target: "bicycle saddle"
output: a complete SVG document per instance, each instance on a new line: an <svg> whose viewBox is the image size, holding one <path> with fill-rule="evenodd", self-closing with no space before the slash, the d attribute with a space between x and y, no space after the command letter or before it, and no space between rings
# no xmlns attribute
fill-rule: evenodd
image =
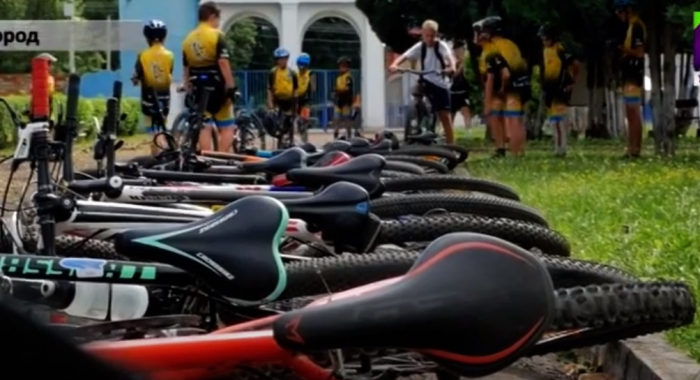
<svg viewBox="0 0 700 380"><path fill-rule="evenodd" d="M417 135L406 136L406 142L411 143L416 143L421 144L430 145L434 143L438 137L434 132L427 131Z"/></svg>
<svg viewBox="0 0 700 380"><path fill-rule="evenodd" d="M282 315L273 325L274 338L281 347L295 351L321 351L344 348L402 348L420 352L439 364L464 376L475 377L484 376L506 367L537 342L548 327L554 314L554 289L548 273L543 264L528 252L502 240L485 235L469 233L452 233L441 237L428 246L405 276L399 279L385 281L335 295L325 304L317 304Z"/></svg>
<svg viewBox="0 0 700 380"><path fill-rule="evenodd" d="M357 184L364 188L373 198L381 195L384 191L384 186L380 180L379 176L386 163L385 159L381 156L373 154L367 154L353 159L337 166L315 167L299 169L293 169L286 173L286 178L297 185L313 188L320 188L334 183L343 181Z"/></svg>
<svg viewBox="0 0 700 380"><path fill-rule="evenodd" d="M357 156L370 153L383 154L389 153L392 145L390 141L382 140L372 143L366 139L362 138L353 138L351 141L351 149L347 152L354 156Z"/></svg>
<svg viewBox="0 0 700 380"><path fill-rule="evenodd" d="M339 151L325 151L321 152L312 153L307 155L307 164L316 167L320 167L336 165L343 163L350 160L351 156L343 152Z"/></svg>
<svg viewBox="0 0 700 380"><path fill-rule="evenodd" d="M348 153L351 148L351 143L347 141L341 140L335 140L333 141L328 143L324 145L323 150L326 151L340 151Z"/></svg>
<svg viewBox="0 0 700 380"><path fill-rule="evenodd" d="M322 167L339 165L348 161L352 158L345 153L338 151L332 151L330 152L320 152L311 154L307 156L307 163L312 164L311 167ZM271 183L275 186L280 187L292 185L292 182L287 178L286 174L280 174L273 177Z"/></svg>
<svg viewBox="0 0 700 380"><path fill-rule="evenodd" d="M286 285L286 274L278 249L289 218L286 208L277 200L262 196L249 196L229 204L219 211L203 219L183 225L172 227L129 230L117 236L115 246L117 252L136 260L169 264L189 272L223 296L239 304L255 304L273 301L281 294Z"/></svg>
<svg viewBox="0 0 700 380"><path fill-rule="evenodd" d="M380 228L380 221L372 217L370 213L368 192L359 185L346 182L339 182L329 186L319 193L307 198L283 200L282 202L286 207L292 217L302 219L310 224L306 227L312 232L321 231L324 239L333 243L336 247L336 253L350 250L352 252L366 252L372 247Z"/></svg>
<svg viewBox="0 0 700 380"><path fill-rule="evenodd" d="M302 168L306 166L306 161L307 155L305 151L297 147L293 147L282 152L264 161L254 162L244 162L240 164L242 170L249 172L265 172L273 174L278 174L285 173L292 169Z"/></svg>

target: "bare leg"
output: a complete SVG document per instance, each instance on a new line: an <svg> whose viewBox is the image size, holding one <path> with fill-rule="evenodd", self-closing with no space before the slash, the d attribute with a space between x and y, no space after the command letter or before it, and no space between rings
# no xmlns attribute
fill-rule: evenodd
<svg viewBox="0 0 700 380"><path fill-rule="evenodd" d="M437 114L439 119L443 127L445 134L446 144L454 144L454 133L451 114L450 110L441 110L437 112Z"/></svg>
<svg viewBox="0 0 700 380"><path fill-rule="evenodd" d="M214 125L210 123L205 123L199 133L199 150L203 151L208 150L212 150L212 132Z"/></svg>
<svg viewBox="0 0 700 380"><path fill-rule="evenodd" d="M523 116L514 116L512 117L505 117L505 124L506 130L508 134L509 140L509 150L511 154L518 156L524 154L524 148L526 137L525 129L523 123Z"/></svg>
<svg viewBox="0 0 700 380"><path fill-rule="evenodd" d="M469 107L467 106L463 106L460 111L462 115L465 122L465 129L467 129L471 128L471 112Z"/></svg>
<svg viewBox="0 0 700 380"><path fill-rule="evenodd" d="M641 113L640 106L637 104L628 104L626 107L626 113L628 124L628 146L627 153L631 156L637 156L641 154L642 147L643 131Z"/></svg>
<svg viewBox="0 0 700 380"><path fill-rule="evenodd" d="M231 152L233 144L236 128L234 127L226 127L218 129L219 149L220 152Z"/></svg>

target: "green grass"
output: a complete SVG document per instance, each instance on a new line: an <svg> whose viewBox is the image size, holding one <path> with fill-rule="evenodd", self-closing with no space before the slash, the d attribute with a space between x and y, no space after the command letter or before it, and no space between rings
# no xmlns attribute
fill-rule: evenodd
<svg viewBox="0 0 700 380"><path fill-rule="evenodd" d="M634 162L624 162L618 158L622 152L621 144L597 144L588 142L578 144L565 159L551 158L551 141L538 151L531 151L521 159L492 160L478 153L468 163L468 169L475 176L494 179L511 186L519 192L523 202L540 210L551 223L552 228L566 236L571 243L573 256L616 266L644 278L680 280L689 284L700 298L700 144L687 142L681 153L672 160L650 157ZM700 361L700 315L692 326L667 333L671 343L686 351L696 360Z"/></svg>

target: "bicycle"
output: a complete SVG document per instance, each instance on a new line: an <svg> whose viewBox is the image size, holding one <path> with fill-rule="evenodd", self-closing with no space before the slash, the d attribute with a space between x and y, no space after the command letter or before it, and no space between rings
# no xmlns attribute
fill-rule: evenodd
<svg viewBox="0 0 700 380"><path fill-rule="evenodd" d="M421 91L421 84L424 80L423 77L428 74L442 74L435 70L429 70L423 71L408 69L399 69L398 73L407 73L417 75L419 79L414 91L412 91L413 104L405 120L404 127L404 140L408 141L412 137L424 135L438 135L437 131L438 119L437 114L433 111L430 103L430 99Z"/></svg>

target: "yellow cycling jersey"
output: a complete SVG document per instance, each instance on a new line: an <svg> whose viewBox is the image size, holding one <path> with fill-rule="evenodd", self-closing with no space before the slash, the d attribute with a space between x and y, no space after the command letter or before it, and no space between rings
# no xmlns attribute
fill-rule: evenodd
<svg viewBox="0 0 700 380"><path fill-rule="evenodd" d="M500 73L503 68L507 68L510 73L509 83L505 83L506 88L512 88L514 83L519 83L524 80L529 80L529 75L527 65L517 45L510 40L500 37L493 37L490 42L494 45L485 47L483 54L487 73L494 74L494 90L498 90L503 87Z"/></svg>
<svg viewBox="0 0 700 380"><path fill-rule="evenodd" d="M310 90L311 70L300 70L297 75L298 79L298 83L297 96L302 96L307 94Z"/></svg>
<svg viewBox="0 0 700 380"><path fill-rule="evenodd" d="M545 47L543 51L543 64L542 77L544 85L565 85L564 81L572 76L571 70L572 68L573 56L567 52L561 43L556 43L549 47Z"/></svg>
<svg viewBox="0 0 700 380"><path fill-rule="evenodd" d="M487 72L486 58L492 54L496 51L495 45L488 41L486 41L481 44L482 52L478 59L478 63L479 73L480 77L485 81Z"/></svg>
<svg viewBox="0 0 700 380"><path fill-rule="evenodd" d="M216 29L205 23L204 22L187 35L182 44L183 58L183 66L198 69L208 69L219 70L218 59L229 57L229 53L225 43L224 35L220 30Z"/></svg>
<svg viewBox="0 0 700 380"><path fill-rule="evenodd" d="M136 75L140 81L143 88L153 89L157 91L162 91L169 90L172 82L172 75L174 64L174 56L172 52L168 50L160 43L156 43L144 50L138 56L135 67Z"/></svg>
<svg viewBox="0 0 700 380"><path fill-rule="evenodd" d="M289 68L283 68L275 67L270 70L268 87L275 98L282 99L288 99L294 97L297 93L298 87L298 74L293 70Z"/></svg>
<svg viewBox="0 0 700 380"><path fill-rule="evenodd" d="M339 74L336 80L334 91L339 94L348 93L353 93L353 79L349 71L344 73Z"/></svg>

